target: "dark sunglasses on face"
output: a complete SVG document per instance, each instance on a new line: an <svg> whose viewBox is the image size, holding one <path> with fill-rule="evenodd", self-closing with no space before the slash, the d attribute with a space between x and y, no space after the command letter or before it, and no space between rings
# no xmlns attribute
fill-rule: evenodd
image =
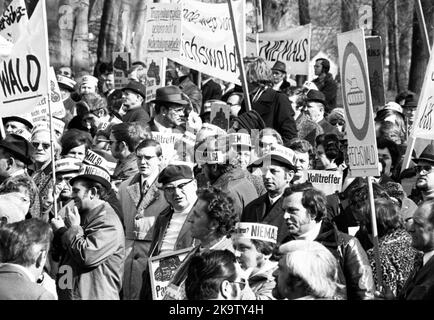
<svg viewBox="0 0 434 320"><path fill-rule="evenodd" d="M345 121L341 120L333 120L329 122L331 123L329 124L335 125L337 124L341 126L345 125Z"/></svg>
<svg viewBox="0 0 434 320"><path fill-rule="evenodd" d="M417 173L422 173L420 172L424 171L428 173L430 173L431 172L433 167L431 166L433 165L418 165L414 167L416 168L415 169Z"/></svg>
<svg viewBox="0 0 434 320"><path fill-rule="evenodd" d="M41 144L44 150L48 150L50 148L50 144L49 143L33 142L32 143L33 147L36 149L38 149Z"/></svg>

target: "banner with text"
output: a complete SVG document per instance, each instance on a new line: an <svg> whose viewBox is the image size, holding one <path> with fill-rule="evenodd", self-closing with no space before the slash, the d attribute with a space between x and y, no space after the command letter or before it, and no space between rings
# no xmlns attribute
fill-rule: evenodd
<svg viewBox="0 0 434 320"><path fill-rule="evenodd" d="M385 90L384 86L383 65L382 45L382 41L381 37L377 36L371 37L365 37L367 52L367 57L369 73L370 86L373 108L374 106L374 112L376 112L378 108L385 105Z"/></svg>
<svg viewBox="0 0 434 320"><path fill-rule="evenodd" d="M0 35L8 41L12 43L16 43L20 39L21 35L25 34L29 21L27 12L24 0L14 0L7 6L3 13L0 17Z"/></svg>
<svg viewBox="0 0 434 320"><path fill-rule="evenodd" d="M160 59L161 57L174 58L179 58L180 54L181 36L181 16L182 8L181 4L153 3L147 6L147 14L145 26L145 33L147 52L147 57L151 57Z"/></svg>
<svg viewBox="0 0 434 320"><path fill-rule="evenodd" d="M204 3L192 0L183 1L182 18L182 28L181 57L173 60L188 67L228 82L240 84L240 73L237 63L236 52L229 10L227 3ZM244 12L245 4L245 0L233 1L237 34L240 43L242 56L244 56L245 32L245 17Z"/></svg>
<svg viewBox="0 0 434 320"><path fill-rule="evenodd" d="M413 131L411 137L415 138L434 139L434 54L431 54L429 62L426 71L424 81L419 99L418 101L416 114L415 119L413 126Z"/></svg>
<svg viewBox="0 0 434 320"><path fill-rule="evenodd" d="M0 116L5 117L30 112L40 101L42 97L47 96L48 92L48 65L47 67L48 55L47 49L48 38L45 21L43 21L42 4L46 2L39 1L30 20L25 32L15 44L13 48L10 56L0 61Z"/></svg>
<svg viewBox="0 0 434 320"><path fill-rule="evenodd" d="M147 74L146 81L146 103L156 98L156 90L164 85L165 71L165 65L163 62L164 59L158 58L152 58L150 57L145 59L146 65L146 76Z"/></svg>
<svg viewBox="0 0 434 320"><path fill-rule="evenodd" d="M188 248L162 255L154 257L150 257L148 261L149 271L150 275L153 300L163 300L165 294L166 288L169 284L182 262L193 248Z"/></svg>
<svg viewBox="0 0 434 320"><path fill-rule="evenodd" d="M335 171L321 170L308 170L304 173L307 175L307 181L312 183L313 187L324 192L326 195L330 195L336 192L341 192L343 179L343 173L339 170Z"/></svg>
<svg viewBox="0 0 434 320"><path fill-rule="evenodd" d="M182 133L165 133L153 131L151 133L151 138L159 142L161 146L162 150L163 160L163 164L166 164L175 156L176 152L175 148L175 144L182 139L183 135Z"/></svg>
<svg viewBox="0 0 434 320"><path fill-rule="evenodd" d="M278 61L284 62L287 70L287 74L292 74L309 75L309 67L311 44L311 24L302 26L282 31L259 33L259 56L263 58L267 61L270 68ZM254 34L248 34L246 37L246 46L247 56L256 56L256 39Z"/></svg>

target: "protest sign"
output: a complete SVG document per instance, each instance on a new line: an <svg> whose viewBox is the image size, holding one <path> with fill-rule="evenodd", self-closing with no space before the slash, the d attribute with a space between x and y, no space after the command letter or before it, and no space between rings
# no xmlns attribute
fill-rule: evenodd
<svg viewBox="0 0 434 320"><path fill-rule="evenodd" d="M282 31L259 33L259 56L265 59L270 67L271 68L277 60L285 63L288 75L289 74L309 75L309 69L311 42L311 24L300 26L300 27L289 29ZM254 35L248 34L246 37L246 48L247 56L256 56L256 39Z"/></svg>
<svg viewBox="0 0 434 320"><path fill-rule="evenodd" d="M370 87L373 107L375 113L379 107L385 106L385 92L383 76L383 67L382 46L382 42L381 37L377 36L372 37L365 37L367 52L367 57L369 76Z"/></svg>
<svg viewBox="0 0 434 320"><path fill-rule="evenodd" d="M145 27L145 34L147 50L147 57L151 57L160 59L162 57L173 58L177 58L180 56L181 34L181 4L155 3L150 3L147 8L147 13Z"/></svg>
<svg viewBox="0 0 434 320"><path fill-rule="evenodd" d="M175 148L175 144L182 139L183 135L182 133L165 133L153 131L151 133L151 138L159 142L161 146L162 150L163 159L163 163L166 164L175 156L176 152Z"/></svg>
<svg viewBox="0 0 434 320"><path fill-rule="evenodd" d="M341 73L342 95L347 123L348 149L349 164L351 172L351 176L355 177L360 176L376 176L380 175L378 161L378 154L376 141L373 111L370 90L364 33L362 29L358 29L337 35L338 43L339 61Z"/></svg>
<svg viewBox="0 0 434 320"><path fill-rule="evenodd" d="M112 59L113 63L114 85L114 89L121 89L126 86L129 82L128 77L128 73L131 67L131 54L128 52L113 52Z"/></svg>
<svg viewBox="0 0 434 320"><path fill-rule="evenodd" d="M165 85L164 83L165 73L165 64L163 63L163 59L159 58L146 58L146 76L147 74L146 81L146 103L156 98L156 90L161 87Z"/></svg>
<svg viewBox="0 0 434 320"><path fill-rule="evenodd" d="M108 161L102 156L89 149L88 149L86 153L85 160L84 158L83 163L103 168L111 175L113 175L117 163Z"/></svg>
<svg viewBox="0 0 434 320"><path fill-rule="evenodd" d="M149 258L148 262L150 275L153 300L163 300L165 294L166 288L175 274L178 268L182 262L188 254L193 248L184 249L172 252L158 256Z"/></svg>
<svg viewBox="0 0 434 320"><path fill-rule="evenodd" d="M233 35L229 10L227 3L204 3L192 0L183 1L182 18L182 28L181 57L172 60L198 71L229 82L240 84L240 73L237 62L234 39ZM236 28L240 45L244 47L245 39L245 16L244 12L245 0L233 1L236 14ZM245 50L241 48L242 56L244 56Z"/></svg>
<svg viewBox="0 0 434 320"><path fill-rule="evenodd" d="M411 136L413 139L418 138L430 139L434 139L434 71L434 55L431 54L430 58L425 74L424 82L422 88L421 93L419 97L415 119Z"/></svg>
<svg viewBox="0 0 434 320"><path fill-rule="evenodd" d="M338 170L334 171L324 170L307 170L305 173L308 182L312 183L313 187L324 192L326 195L330 195L336 192L341 192L343 179L343 175L342 171Z"/></svg>
<svg viewBox="0 0 434 320"><path fill-rule="evenodd" d="M228 131L229 127L230 115L230 106L225 103L219 102L212 102L211 104L211 108L210 123L219 127L226 131Z"/></svg>
<svg viewBox="0 0 434 320"><path fill-rule="evenodd" d="M48 52L48 39L46 26L46 22L43 18L42 7L46 3L43 1L39 1L24 33L15 44L9 56L0 61L0 116L5 117L25 113L30 111L38 104L42 97L47 96L48 92L48 68L47 61L49 61Z"/></svg>
<svg viewBox="0 0 434 320"><path fill-rule="evenodd" d="M29 21L27 12L25 2L24 0L14 0L7 6L3 13L0 17L0 34L3 38L12 43L16 43L20 39L21 35L25 34Z"/></svg>

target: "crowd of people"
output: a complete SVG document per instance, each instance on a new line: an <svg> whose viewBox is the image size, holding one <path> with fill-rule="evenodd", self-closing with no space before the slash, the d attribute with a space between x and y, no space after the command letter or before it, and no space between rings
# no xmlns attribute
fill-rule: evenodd
<svg viewBox="0 0 434 320"><path fill-rule="evenodd" d="M434 299L434 171L434 147L430 143L420 155L414 154L409 168L402 168L407 139L410 134L418 99L415 93L406 91L375 111L380 176L372 178L380 261L376 259L371 217L371 203L366 179L352 176L348 161L345 111L338 103L339 84L329 72L330 62L319 58L315 64L315 78L300 84L286 73L286 64L278 60L270 70L263 58L251 57L244 60L250 105L240 87L194 71L171 61L167 64L165 85L157 89L153 99L148 98L146 64L137 60L129 71L129 84L116 90L111 64L101 64L96 76L81 73L75 77L70 67L61 67L56 72L65 110L63 118L52 117L56 130L51 131L49 121L34 123L28 114L2 118L6 134L0 141L0 299L127 300L156 300L151 259L170 256L184 249L189 251L175 267L160 270L161 277L167 280L164 299L202 300L207 299L245 300L297 299L309 300ZM307 176L307 170L341 171L343 177L342 190L327 195L312 185ZM217 111L220 105L229 105L230 112L223 115Z"/></svg>

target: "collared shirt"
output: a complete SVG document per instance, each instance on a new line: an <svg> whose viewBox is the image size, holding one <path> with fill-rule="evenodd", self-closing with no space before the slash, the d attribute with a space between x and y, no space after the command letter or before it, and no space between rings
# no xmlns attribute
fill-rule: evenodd
<svg viewBox="0 0 434 320"><path fill-rule="evenodd" d="M282 79L281 81L273 86L273 90L278 91L280 90L280 86L282 85L283 81Z"/></svg>
<svg viewBox="0 0 434 320"><path fill-rule="evenodd" d="M272 198L268 195L269 200L272 207L281 197L282 197L283 193L279 195L273 198Z"/></svg>
<svg viewBox="0 0 434 320"><path fill-rule="evenodd" d="M424 254L423 259L423 265L424 265L429 261L432 256L434 256L434 250L430 251Z"/></svg>
<svg viewBox="0 0 434 320"><path fill-rule="evenodd" d="M319 222L315 222L315 224L312 229L305 233L295 238L298 240L308 240L313 241L318 237L320 230L322 222L321 221Z"/></svg>
<svg viewBox="0 0 434 320"><path fill-rule="evenodd" d="M211 80L213 79L211 78L209 78L201 82L201 83L202 88L205 84Z"/></svg>
<svg viewBox="0 0 434 320"><path fill-rule="evenodd" d="M158 119L154 119L155 126L157 127L159 132L164 133L173 133L172 128L169 128L164 126L160 123L156 120Z"/></svg>
<svg viewBox="0 0 434 320"><path fill-rule="evenodd" d="M33 274L26 268L18 264L10 263L3 263L0 265L10 265L15 267L19 269L27 275L30 281L36 283L36 280Z"/></svg>

